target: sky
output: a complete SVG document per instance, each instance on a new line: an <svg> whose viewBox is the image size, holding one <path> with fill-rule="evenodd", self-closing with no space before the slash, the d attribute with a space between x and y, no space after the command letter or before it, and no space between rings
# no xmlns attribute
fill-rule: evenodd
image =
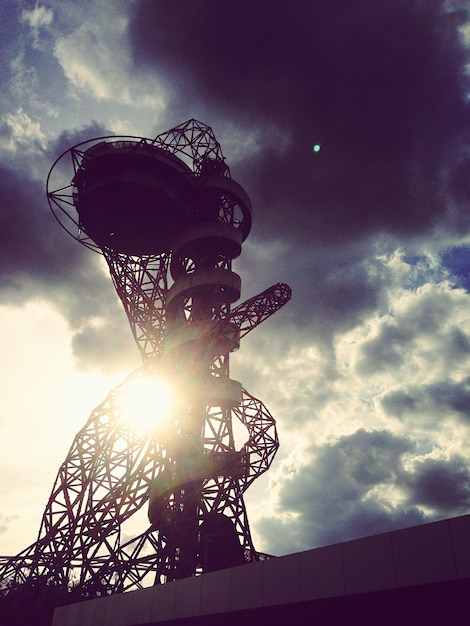
<svg viewBox="0 0 470 626"><path fill-rule="evenodd" d="M253 228L233 268L242 276L242 301L281 280L293 287L292 301L243 340L240 350L231 357L231 375L265 403L279 424L280 448L271 470L247 491L246 502L256 548L279 555L470 513L470 2L445 0L223 0L75 0L13 1L0 3L0 519L0 555L13 555L34 541L55 475L73 440L95 406L141 362L127 322L101 256L79 245L61 229L48 208L44 185L49 168L60 153L80 141L111 133L152 137L192 117L213 127L234 177L247 191L253 203Z"/></svg>

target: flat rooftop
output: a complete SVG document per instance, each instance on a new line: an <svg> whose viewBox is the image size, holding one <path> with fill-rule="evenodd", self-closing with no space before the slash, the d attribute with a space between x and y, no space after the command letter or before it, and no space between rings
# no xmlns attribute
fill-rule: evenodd
<svg viewBox="0 0 470 626"><path fill-rule="evenodd" d="M99 598L57 608L52 626L150 626L170 624L181 626L222 624L226 626L255 623L271 623L304 621L307 615L314 624L360 623L364 625L451 624L462 623L462 615L467 615L470 596L470 515L372 536L210 573L128 593Z"/></svg>

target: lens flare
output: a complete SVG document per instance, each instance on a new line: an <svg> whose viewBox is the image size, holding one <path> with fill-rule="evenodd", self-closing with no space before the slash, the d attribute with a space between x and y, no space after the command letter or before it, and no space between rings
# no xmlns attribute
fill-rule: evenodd
<svg viewBox="0 0 470 626"><path fill-rule="evenodd" d="M171 397L170 387L166 381L160 378L144 377L131 380L127 384L126 389L121 398L122 412L123 417L138 434L144 434L151 431L160 426L167 420L170 411Z"/></svg>

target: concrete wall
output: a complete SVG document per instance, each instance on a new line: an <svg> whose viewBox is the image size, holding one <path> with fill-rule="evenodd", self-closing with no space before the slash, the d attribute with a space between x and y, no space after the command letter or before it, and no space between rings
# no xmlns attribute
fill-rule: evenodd
<svg viewBox="0 0 470 626"><path fill-rule="evenodd" d="M342 597L355 594L470 578L470 515L378 535L211 573L129 593L96 599L56 609L53 626L126 626L264 607L309 601L325 598Z"/></svg>

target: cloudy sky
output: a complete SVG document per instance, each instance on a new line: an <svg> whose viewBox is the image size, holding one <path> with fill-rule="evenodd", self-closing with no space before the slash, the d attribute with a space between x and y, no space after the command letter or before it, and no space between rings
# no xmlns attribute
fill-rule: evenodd
<svg viewBox="0 0 470 626"><path fill-rule="evenodd" d="M281 446L270 473L248 491L247 504L257 549L279 555L470 512L470 131L470 2L431 0L132 0L14 0L0 3L0 390L0 555L14 554L34 541L53 479L76 433L109 390L140 364L138 352L101 258L66 235L49 212L44 189L48 168L61 152L79 141L110 133L152 137L194 116L214 128L235 179L251 194L255 224L234 269L241 274L244 300L280 280L291 285L294 299L247 338L232 359L232 376L266 404L278 421Z"/></svg>

